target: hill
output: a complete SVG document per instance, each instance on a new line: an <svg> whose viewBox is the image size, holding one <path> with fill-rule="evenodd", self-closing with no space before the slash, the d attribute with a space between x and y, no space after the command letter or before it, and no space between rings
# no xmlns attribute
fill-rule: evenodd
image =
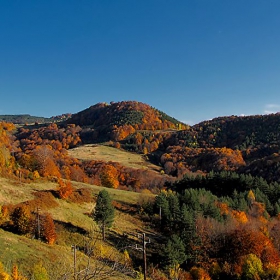
<svg viewBox="0 0 280 280"><path fill-rule="evenodd" d="M188 130L180 131L171 135L163 142L162 149L161 158L158 159L161 164L166 166L165 169L170 172L186 172L186 170L208 172L212 170L216 171L229 170L236 171L242 173L249 173L255 176L261 176L270 181L279 180L279 165L280 135L279 131L280 125L280 114L272 114L270 115L261 115L241 117L234 116L217 118L210 121L205 121L191 127ZM183 166L181 171L176 167L179 163Z"/></svg>
<svg viewBox="0 0 280 280"><path fill-rule="evenodd" d="M90 144L87 145L82 145L72 149L68 149L68 153L71 157L83 160L98 160L108 162L117 162L124 166L129 168L142 169L149 169L153 170L160 171L160 167L153 164L143 157L143 155L138 154L129 152L124 150L117 149L106 145Z"/></svg>
<svg viewBox="0 0 280 280"><path fill-rule="evenodd" d="M74 124L84 128L81 134L84 143L101 142L110 140L119 141L124 139L131 134L132 134L137 130L152 130L175 129L187 127L183 123L148 105L140 102L132 101L124 101L110 104L104 103L99 103L84 110L76 114L73 114L71 118L66 122L69 123Z"/></svg>

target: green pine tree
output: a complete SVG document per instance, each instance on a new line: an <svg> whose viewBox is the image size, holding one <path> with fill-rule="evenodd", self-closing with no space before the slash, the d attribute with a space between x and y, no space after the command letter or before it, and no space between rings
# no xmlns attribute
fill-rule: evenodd
<svg viewBox="0 0 280 280"><path fill-rule="evenodd" d="M101 225L102 231L102 235L104 241L105 239L105 229L111 227L114 220L114 209L109 193L105 190L101 190L98 195L95 209L93 215L94 220Z"/></svg>
<svg viewBox="0 0 280 280"><path fill-rule="evenodd" d="M170 215L169 207L169 203L168 202L166 193L161 192L157 197L156 195L155 202L155 209L158 214L159 212L161 226L164 228L167 224L168 219Z"/></svg>
<svg viewBox="0 0 280 280"><path fill-rule="evenodd" d="M174 267L174 266L182 264L186 259L185 249L184 244L180 238L179 236L174 234L174 235L171 236L168 241L164 248L163 252L163 256L165 260L165 264L169 267Z"/></svg>

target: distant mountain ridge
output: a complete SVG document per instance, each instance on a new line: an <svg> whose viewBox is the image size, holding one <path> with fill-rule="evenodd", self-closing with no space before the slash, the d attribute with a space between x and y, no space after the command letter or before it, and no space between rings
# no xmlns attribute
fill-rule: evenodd
<svg viewBox="0 0 280 280"><path fill-rule="evenodd" d="M38 122L39 123L44 123L49 122L52 120L49 118L40 117L36 116L32 116L28 114L20 114L18 115L0 115L0 121L11 122L9 123L20 124L25 124L25 123L29 124Z"/></svg>
<svg viewBox="0 0 280 280"><path fill-rule="evenodd" d="M52 122L63 121L69 118L72 115L69 113L67 114L63 114L58 116L54 116L50 118L47 118L38 116L34 116L27 114L6 115L0 115L0 121L11 122L9 123L20 124L25 124L44 123L48 123Z"/></svg>

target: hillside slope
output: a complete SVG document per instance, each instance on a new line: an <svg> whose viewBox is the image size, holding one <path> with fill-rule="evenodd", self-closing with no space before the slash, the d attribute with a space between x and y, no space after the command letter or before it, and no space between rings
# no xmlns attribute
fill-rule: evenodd
<svg viewBox="0 0 280 280"><path fill-rule="evenodd" d="M33 239L32 234L22 235L15 234L7 224L9 223L9 215L1 216L0 243L1 250L0 259L8 273L12 270L12 265L17 265L21 273L31 279L36 266L43 267L51 280L66 279L73 279L73 244L80 248L77 252L77 270L80 270L87 265L88 257L84 247L86 242L95 249L95 255L91 257L91 263L92 269L96 271L95 279L131 279L128 272L134 270L131 268L119 271L111 268L114 262L123 261L123 251L122 244L129 241L123 240L120 245L120 237L127 232L135 232L144 230L145 226L136 213L137 204L142 195L138 193L109 189L108 190L115 206L116 212L113 226L108 234L108 242L103 243L100 239L100 229L89 215L94 209L96 196L102 187L72 182L74 189L79 193L83 189L87 189L92 198L84 198L86 201L76 201L71 198L67 200L57 198L53 195L57 187L57 183L38 180L32 183L23 183L19 181L7 179L0 177L0 205L9 209L13 209L20 205L28 205L35 215L40 208L40 217L50 213L55 222L57 238L55 244L49 245L39 240ZM107 257L102 258L97 254L102 254ZM64 279L61 275L65 274Z"/></svg>

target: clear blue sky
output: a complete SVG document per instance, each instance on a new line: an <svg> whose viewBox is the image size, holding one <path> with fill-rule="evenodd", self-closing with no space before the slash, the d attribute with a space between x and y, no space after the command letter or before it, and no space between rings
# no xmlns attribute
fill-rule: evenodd
<svg viewBox="0 0 280 280"><path fill-rule="evenodd" d="M48 117L64 113L75 113L99 102L131 100L141 101L159 109L182 121L192 124L219 116L263 114L280 111L280 0L274 0L124 0L67 0L27 1L2 0L0 6L0 114L28 114Z"/></svg>

